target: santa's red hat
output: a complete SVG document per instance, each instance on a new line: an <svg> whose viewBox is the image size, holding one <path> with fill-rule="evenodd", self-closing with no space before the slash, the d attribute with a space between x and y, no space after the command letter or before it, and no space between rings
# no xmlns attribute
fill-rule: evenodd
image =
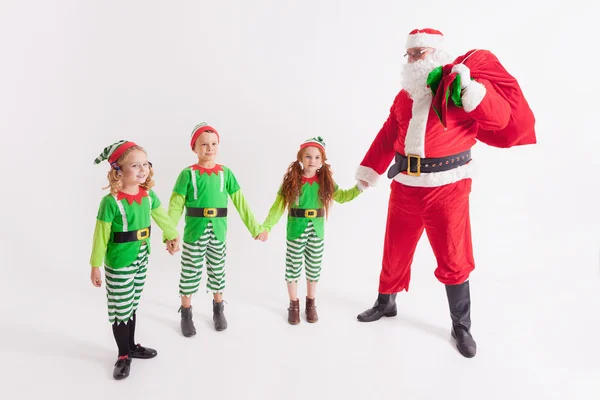
<svg viewBox="0 0 600 400"><path fill-rule="evenodd" d="M406 49L418 47L428 47L441 50L444 50L444 39L443 34L439 31L434 29L428 28L423 29L416 29L410 32L407 39L406 45Z"/></svg>

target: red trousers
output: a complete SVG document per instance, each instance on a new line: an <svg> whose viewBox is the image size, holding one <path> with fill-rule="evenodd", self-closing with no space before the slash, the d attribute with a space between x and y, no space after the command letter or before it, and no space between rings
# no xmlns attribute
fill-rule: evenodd
<svg viewBox="0 0 600 400"><path fill-rule="evenodd" d="M437 187L413 187L404 185L396 181L392 182L389 202L382 268L380 276L379 293L386 294L396 293L409 288L412 261L417 244L425 230L437 261L435 276L441 283L451 285L460 284L467 280L474 268L469 211L469 197L471 190L471 179L464 179L455 183Z"/></svg>

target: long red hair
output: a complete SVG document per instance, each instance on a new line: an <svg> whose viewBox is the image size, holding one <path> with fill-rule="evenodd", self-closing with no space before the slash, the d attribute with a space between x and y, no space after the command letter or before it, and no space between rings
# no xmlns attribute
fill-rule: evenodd
<svg viewBox="0 0 600 400"><path fill-rule="evenodd" d="M290 164L283 178L281 189L281 193L285 202L285 206L288 210L296 202L300 195L300 191L302 186L302 172L301 161L307 148L303 148L298 151L296 160ZM321 153L322 165L316 174L319 186L319 198L324 208L327 215L332 204L334 189L334 182L332 176L332 171L330 165L326 163L326 152L322 149L317 147Z"/></svg>

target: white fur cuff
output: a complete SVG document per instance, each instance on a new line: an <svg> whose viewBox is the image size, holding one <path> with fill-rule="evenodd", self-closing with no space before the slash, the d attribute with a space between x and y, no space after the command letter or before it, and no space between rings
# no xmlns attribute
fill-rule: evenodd
<svg viewBox="0 0 600 400"><path fill-rule="evenodd" d="M367 182L370 186L375 187L379 178L379 174L371 168L360 165L357 169L355 176L355 180L362 180Z"/></svg>
<svg viewBox="0 0 600 400"><path fill-rule="evenodd" d="M473 111L482 101L486 94L486 89L484 85L476 81L471 81L467 88L464 91L462 98L463 109L467 112Z"/></svg>

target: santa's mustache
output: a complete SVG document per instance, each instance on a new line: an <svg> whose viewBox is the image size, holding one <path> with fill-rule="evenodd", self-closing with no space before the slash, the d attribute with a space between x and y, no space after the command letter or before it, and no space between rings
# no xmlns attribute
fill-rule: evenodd
<svg viewBox="0 0 600 400"><path fill-rule="evenodd" d="M402 87L415 99L431 94L426 84L429 73L434 69L438 67L452 62L452 58L447 53L437 50L431 54L420 60L404 65L402 72Z"/></svg>

